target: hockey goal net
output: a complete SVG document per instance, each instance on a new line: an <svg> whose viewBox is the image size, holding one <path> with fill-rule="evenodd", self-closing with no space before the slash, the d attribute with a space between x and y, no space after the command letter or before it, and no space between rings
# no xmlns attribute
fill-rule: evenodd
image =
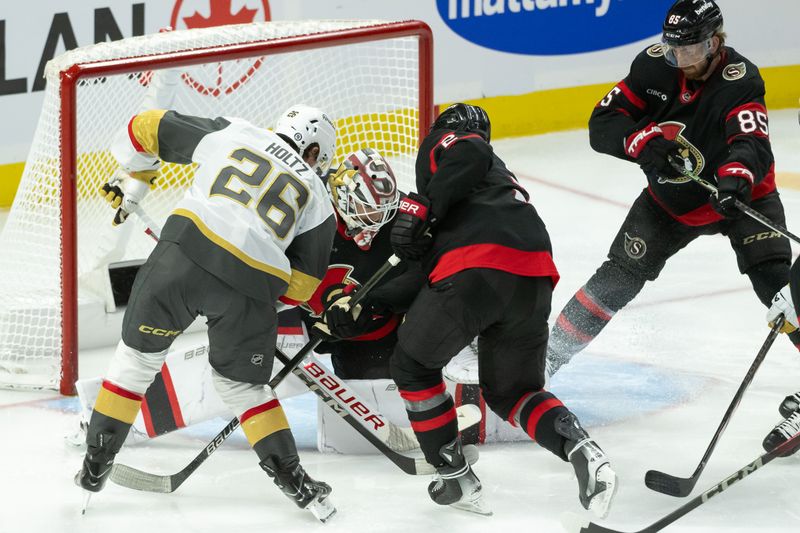
<svg viewBox="0 0 800 533"><path fill-rule="evenodd" d="M55 58L48 66L46 95L25 170L0 240L0 385L57 388L69 395L77 378L79 309L95 309L80 318L82 348L94 329L108 327L101 315L115 309L109 298L108 264L146 258L154 245L137 216L115 229L111 224L113 212L96 192L117 167L108 150L111 138L135 113L148 108L171 108L183 113L204 116L238 116L271 128L281 112L296 102L320 107L337 121L338 140L336 165L347 152L364 147L376 148L389 159L404 191L414 188L414 158L421 131L432 120L432 40L429 27L418 21L306 21L298 22L272 22L161 33L79 48ZM194 167L166 164L157 187L143 202L143 210L160 225L192 181Z"/></svg>

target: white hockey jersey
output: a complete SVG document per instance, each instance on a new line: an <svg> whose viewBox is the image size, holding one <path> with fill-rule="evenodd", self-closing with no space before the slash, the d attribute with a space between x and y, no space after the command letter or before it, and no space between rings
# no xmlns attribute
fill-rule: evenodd
<svg viewBox="0 0 800 533"><path fill-rule="evenodd" d="M257 127L243 119L223 118L210 119L179 114L175 111L149 110L134 116L126 129L115 140L111 152L124 169L131 171L152 168L156 159L181 164L197 163L197 167L192 185L169 217L162 231L161 239L177 243L193 261L244 294L259 300L273 301L283 294L283 300L293 304L306 301L313 293L325 273L335 228L333 211L322 181L292 148L272 131Z"/></svg>

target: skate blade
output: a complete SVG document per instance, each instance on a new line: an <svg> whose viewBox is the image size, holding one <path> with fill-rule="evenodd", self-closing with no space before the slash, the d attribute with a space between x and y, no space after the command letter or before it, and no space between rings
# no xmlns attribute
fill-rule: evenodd
<svg viewBox="0 0 800 533"><path fill-rule="evenodd" d="M89 504L89 502L93 493L89 491L85 490L83 490L83 502L81 510L81 515L85 515Z"/></svg>
<svg viewBox="0 0 800 533"><path fill-rule="evenodd" d="M473 493L466 499L450 504L450 506L456 509L465 511L485 516L490 516L494 514L491 509L485 501L483 493L481 489L479 489Z"/></svg>
<svg viewBox="0 0 800 533"><path fill-rule="evenodd" d="M599 518L604 518L608 515L612 501L616 493L618 487L616 475L608 463L599 468L596 475L596 479L598 483L604 483L606 487L604 491L595 495L589 503L588 509L592 512Z"/></svg>
<svg viewBox="0 0 800 533"><path fill-rule="evenodd" d="M306 507L320 522L325 523L333 517L336 513L336 509L330 501L331 500L327 497L321 500L315 500Z"/></svg>
<svg viewBox="0 0 800 533"><path fill-rule="evenodd" d="M460 510L465 511L484 516L492 516L493 512L481 497L477 500L466 502L457 502L450 505L450 507Z"/></svg>

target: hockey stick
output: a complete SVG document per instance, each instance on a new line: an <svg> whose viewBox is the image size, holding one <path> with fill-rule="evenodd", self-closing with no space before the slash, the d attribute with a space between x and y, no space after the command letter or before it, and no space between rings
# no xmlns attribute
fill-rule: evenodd
<svg viewBox="0 0 800 533"><path fill-rule="evenodd" d="M790 455L800 447L800 432L773 450L762 455L718 483L712 487L654 523L642 529L631 533L653 533L658 532L729 488L776 458L785 455ZM583 526L577 524L578 530L572 523L568 529L582 533L626 533L621 531L608 528L590 522Z"/></svg>
<svg viewBox="0 0 800 533"><path fill-rule="evenodd" d="M302 366L295 367L292 372L331 409L332 409L382 453L405 472L412 475L431 474L434 470L424 459L408 457L399 452L417 448L418 444L411 428L398 427L375 412L314 356L310 355L307 362ZM123 464L116 464L112 467L111 480L117 484L128 488L150 492L170 493L175 491L233 432L239 425L238 418L234 418L187 467L173 475L161 475L145 472ZM459 430L463 430L479 422L481 417L480 411L464 404L457 409ZM286 355L276 349L276 358L286 365L290 360Z"/></svg>
<svg viewBox="0 0 800 533"><path fill-rule="evenodd" d="M435 473L435 469L422 458L413 458L398 452L390 443L397 440L404 441L411 439L416 443L412 428L400 428L383 419L381 415L372 412L366 404L360 401L352 390L348 389L347 385L316 359L311 358L301 367L296 367L292 372L330 408L385 456L408 475L423 475ZM471 426L480 421L480 411L470 406L463 405L457 410L459 431ZM278 351L277 357L282 360L287 357ZM472 464L478 457L468 457Z"/></svg>
<svg viewBox="0 0 800 533"><path fill-rule="evenodd" d="M172 475L162 476L152 474L138 470L123 464L116 464L112 467L111 480L120 485L135 489L156 492L173 492L228 438L239 425L238 417L234 417L190 463L180 471ZM317 346L322 342L322 338L315 338L308 342L292 359L285 363L284 368L269 381L268 386L274 390L281 381ZM382 267L356 292L351 301L351 305L355 306L400 260L396 255L392 255ZM276 354L280 352L276 348Z"/></svg>
<svg viewBox="0 0 800 533"><path fill-rule="evenodd" d="M363 286L356 291L349 304L352 309L360 302L371 289L374 288L389 271L400 262L400 258L393 254L387 260L367 281ZM297 365L323 341L322 337L318 337L305 345L289 362L285 364L283 369L270 381L269 386L274 389Z"/></svg>
<svg viewBox="0 0 800 533"><path fill-rule="evenodd" d="M699 479L719 439L729 423L743 396L752 381L784 323L784 316L780 315L772 328L734 396L700 462L690 478L680 478L660 471L650 470L645 474L645 483L648 488L657 492L677 497L686 497L691 493Z"/></svg>
<svg viewBox="0 0 800 533"><path fill-rule="evenodd" d="M756 210L745 204L737 199L735 199L734 204L740 211L772 230L800 245L800 238L795 235L783 226L773 221ZM670 162L673 167L685 177L689 178L708 190L716 196L718 193L718 188L714 185L693 172L688 166L690 161L686 160L686 166L682 165L674 159L670 158Z"/></svg>

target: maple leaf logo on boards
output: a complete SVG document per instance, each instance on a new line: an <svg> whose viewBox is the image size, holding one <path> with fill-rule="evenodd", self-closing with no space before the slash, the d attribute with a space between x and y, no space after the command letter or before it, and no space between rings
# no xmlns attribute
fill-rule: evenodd
<svg viewBox="0 0 800 533"><path fill-rule="evenodd" d="M192 29L213 27L234 24L242 24L259 21L269 21L271 16L268 0L239 0L235 3L239 8L234 12L233 0L176 0L170 20L171 27L175 29ZM185 83L203 95L218 96L230 94L249 80L264 61L264 57L231 61L193 69L192 74L183 73L182 77Z"/></svg>
<svg viewBox="0 0 800 533"><path fill-rule="evenodd" d="M242 7L236 14L232 12L231 0L209 0L210 13L208 17L203 17L200 12L195 12L192 16L182 18L187 28L203 28L223 25L248 23L253 21L258 10L256 9L248 9L246 5ZM175 18L175 11L173 11L173 18ZM179 6L176 3L176 10Z"/></svg>

